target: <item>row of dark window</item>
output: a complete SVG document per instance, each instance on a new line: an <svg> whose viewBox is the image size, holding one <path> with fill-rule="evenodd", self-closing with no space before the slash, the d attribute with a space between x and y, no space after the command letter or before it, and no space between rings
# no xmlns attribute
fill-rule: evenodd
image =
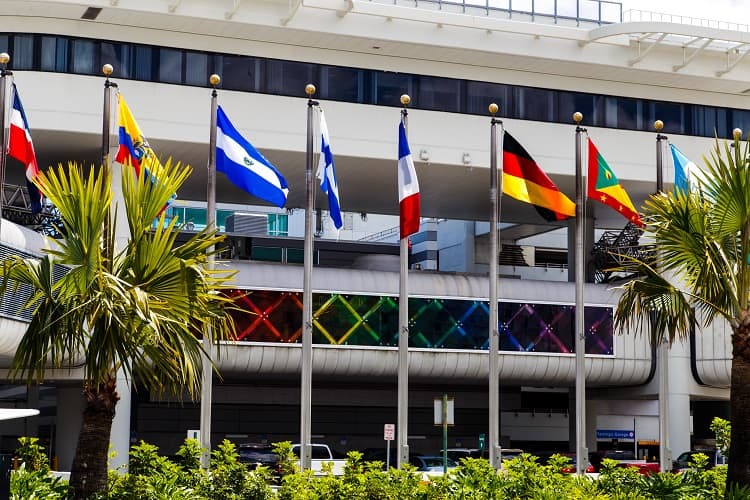
<svg viewBox="0 0 750 500"><path fill-rule="evenodd" d="M412 96L412 108L486 116L489 103L498 102L502 117L548 122L571 123L574 111L583 112L585 125L623 129L650 131L656 118L664 121L664 132L709 137L730 137L734 127L750 130L750 110L592 94L505 84L290 61L258 57L216 53L52 35L28 34L0 34L0 50L11 53L10 69L101 75L101 66L106 63L114 65L114 78L208 87L208 75L215 73L222 77L221 87L225 89L276 95L304 97L305 85L312 82L317 86L316 98L372 105L400 106L399 98L404 92Z"/></svg>

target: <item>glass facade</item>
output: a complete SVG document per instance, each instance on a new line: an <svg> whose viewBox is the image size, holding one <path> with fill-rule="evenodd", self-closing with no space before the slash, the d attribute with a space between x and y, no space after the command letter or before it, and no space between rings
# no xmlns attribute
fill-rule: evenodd
<svg viewBox="0 0 750 500"><path fill-rule="evenodd" d="M397 297L324 293L314 293L313 298L313 342L317 344L397 347L398 343L398 301ZM489 307L487 302L475 300L426 298L410 297L409 303L410 346L415 348L485 350L489 349L488 334ZM500 350L508 352L574 354L574 319L575 309L572 305L520 303L500 301L499 310ZM239 341L296 343L301 341L302 327L302 294L298 292L234 290L232 295L239 310L233 312ZM585 311L586 354L614 356L613 313L612 307L586 306Z"/></svg>
<svg viewBox="0 0 750 500"><path fill-rule="evenodd" d="M41 34L0 34L0 50L12 54L10 69L74 73L100 76L100 67L106 62L114 65L116 78L208 87L208 74L216 73L222 76L222 89L300 97L306 83L315 83L319 90L316 98L355 103L398 106L400 94L410 93L413 108L486 116L488 103L500 103L500 115L509 118L570 124L573 111L582 111L586 125L631 130L650 131L654 120L659 118L665 123L664 132L709 137L729 137L733 128L750 129L750 110L604 95L421 75L227 54Z"/></svg>

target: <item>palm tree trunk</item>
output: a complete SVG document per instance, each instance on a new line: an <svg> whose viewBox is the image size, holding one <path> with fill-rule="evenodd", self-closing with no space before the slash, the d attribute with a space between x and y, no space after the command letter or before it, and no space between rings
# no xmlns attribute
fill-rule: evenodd
<svg viewBox="0 0 750 500"><path fill-rule="evenodd" d="M86 398L86 405L84 410L82 426L72 467L70 481L74 499L87 499L97 492L105 492L107 488L107 478L109 443L112 424L115 413L115 407L119 397L116 391L116 379L112 376L108 381L97 386L87 385L84 390Z"/></svg>
<svg viewBox="0 0 750 500"><path fill-rule="evenodd" d="M750 441L748 437L750 433L750 317L741 315L741 322L734 330L732 335L733 353L731 376L730 408L731 434L727 483L727 490L732 484L750 485Z"/></svg>

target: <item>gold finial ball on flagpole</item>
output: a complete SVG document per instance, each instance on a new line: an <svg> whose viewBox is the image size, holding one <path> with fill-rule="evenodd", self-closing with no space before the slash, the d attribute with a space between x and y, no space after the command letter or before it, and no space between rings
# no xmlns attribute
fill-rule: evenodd
<svg viewBox="0 0 750 500"><path fill-rule="evenodd" d="M733 136L735 140L740 140L742 136L742 129L738 128L735 128L733 131Z"/></svg>
<svg viewBox="0 0 750 500"><path fill-rule="evenodd" d="M10 55L6 52L2 52L1 54L0 52L0 64L5 65L9 63L10 59Z"/></svg>
<svg viewBox="0 0 750 500"><path fill-rule="evenodd" d="M654 123L654 128L657 132L661 132L664 126L664 125L663 121L659 120L656 120Z"/></svg>
<svg viewBox="0 0 750 500"><path fill-rule="evenodd" d="M409 105L411 100L410 96L407 94L402 94L400 98L400 100L401 104L405 107Z"/></svg>
<svg viewBox="0 0 750 500"><path fill-rule="evenodd" d="M105 76L109 77L113 72L114 67L110 64L104 64L102 67L102 72Z"/></svg>
<svg viewBox="0 0 750 500"><path fill-rule="evenodd" d="M305 87L305 93L309 96L307 97L312 97L312 95L314 95L316 91L316 87L312 84L307 84Z"/></svg>
<svg viewBox="0 0 750 500"><path fill-rule="evenodd" d="M499 110L499 106L495 103L491 103L488 107L489 113L494 116L495 115L497 114Z"/></svg>
<svg viewBox="0 0 750 500"><path fill-rule="evenodd" d="M214 87L218 86L221 80L220 76L217 74L211 74L209 78L209 83Z"/></svg>
<svg viewBox="0 0 750 500"><path fill-rule="evenodd" d="M573 115L573 119L576 124L580 124L583 118L583 114L579 112L575 112Z"/></svg>

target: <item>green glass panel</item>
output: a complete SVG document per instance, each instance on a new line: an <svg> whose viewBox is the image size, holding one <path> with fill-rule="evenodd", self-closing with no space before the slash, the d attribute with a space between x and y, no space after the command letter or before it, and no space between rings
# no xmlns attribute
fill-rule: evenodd
<svg viewBox="0 0 750 500"><path fill-rule="evenodd" d="M297 249L287 248L287 263L293 263L302 264L304 261L304 249Z"/></svg>
<svg viewBox="0 0 750 500"><path fill-rule="evenodd" d="M204 228L206 224L206 208L184 208L184 218L180 218L183 223L187 223L192 222L196 229Z"/></svg>
<svg viewBox="0 0 750 500"><path fill-rule="evenodd" d="M278 262L282 262L282 257L283 253L282 248L278 247L263 247L253 246L251 252L250 258L253 260L267 261Z"/></svg>

